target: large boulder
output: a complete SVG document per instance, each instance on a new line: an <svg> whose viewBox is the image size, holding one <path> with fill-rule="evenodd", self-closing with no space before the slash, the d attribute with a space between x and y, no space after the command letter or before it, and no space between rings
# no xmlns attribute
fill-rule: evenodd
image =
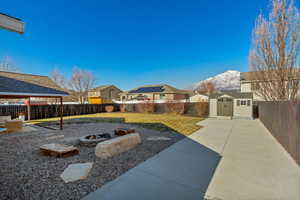
<svg viewBox="0 0 300 200"><path fill-rule="evenodd" d="M139 134L137 133L134 133L114 138L97 144L95 151L96 156L101 158L104 159L108 158L121 153L129 150L133 148L137 145L141 143L141 139Z"/></svg>

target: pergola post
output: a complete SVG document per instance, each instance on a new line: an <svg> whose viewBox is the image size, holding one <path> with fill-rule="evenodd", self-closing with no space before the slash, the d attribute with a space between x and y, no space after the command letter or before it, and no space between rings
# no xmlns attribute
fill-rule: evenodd
<svg viewBox="0 0 300 200"><path fill-rule="evenodd" d="M63 97L60 97L60 130L63 130Z"/></svg>
<svg viewBox="0 0 300 200"><path fill-rule="evenodd" d="M28 98L27 109L27 120L30 121L31 119L31 107L30 103L31 105L30 97Z"/></svg>

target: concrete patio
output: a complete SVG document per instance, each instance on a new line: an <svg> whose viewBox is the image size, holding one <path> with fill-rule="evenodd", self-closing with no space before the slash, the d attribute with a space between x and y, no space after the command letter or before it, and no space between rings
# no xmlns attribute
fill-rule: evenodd
<svg viewBox="0 0 300 200"><path fill-rule="evenodd" d="M208 119L199 123L204 127L190 136L175 144L107 184L102 187L95 192L88 195L84 200L92 200L101 199L105 200L132 199L192 199L205 199L238 200L293 200L300 199L300 168L289 155L258 120L224 120Z"/></svg>
<svg viewBox="0 0 300 200"><path fill-rule="evenodd" d="M188 138L185 138L167 149L127 172L111 182L105 185L93 193L89 194L84 200L95 200L99 199L104 200L122 200L126 199L149 200L159 199L186 200L203 199L205 192L217 166L221 158L218 154L202 145Z"/></svg>
<svg viewBox="0 0 300 200"><path fill-rule="evenodd" d="M205 127L191 136L193 140L197 141L221 154L222 158L206 193L206 199L236 200L293 200L300 199L300 168L290 156L268 131L259 120L219 120L209 119L199 123Z"/></svg>

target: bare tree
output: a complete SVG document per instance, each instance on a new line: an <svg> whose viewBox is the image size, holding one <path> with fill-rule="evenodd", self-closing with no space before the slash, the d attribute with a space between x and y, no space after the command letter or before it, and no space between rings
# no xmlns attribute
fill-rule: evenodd
<svg viewBox="0 0 300 200"><path fill-rule="evenodd" d="M216 90L216 89L213 83L209 81L205 81L201 83L197 89L197 91L200 95L201 94L209 95L215 92Z"/></svg>
<svg viewBox="0 0 300 200"><path fill-rule="evenodd" d="M69 84L71 88L74 92L74 95L76 95L80 103L84 103L84 102L87 98L87 94L89 90L93 87L95 83L95 79L91 72L86 71L75 67L73 70L71 78L69 82Z"/></svg>
<svg viewBox="0 0 300 200"><path fill-rule="evenodd" d="M50 74L50 78L59 86L62 88L66 88L67 87L67 83L66 79L59 70L60 69L54 68Z"/></svg>
<svg viewBox="0 0 300 200"><path fill-rule="evenodd" d="M12 59L11 59L7 56L5 56L0 62L0 71L15 72L19 71L18 67L16 65L13 61Z"/></svg>
<svg viewBox="0 0 300 200"><path fill-rule="evenodd" d="M299 67L300 41L300 14L293 1L294 0L271 0L271 10L268 17L266 19L261 13L257 19L252 38L252 47L249 56L249 61L250 71L252 71L250 78L255 82L256 80L257 90L257 95L266 100L272 101L291 100L295 99L299 89L299 78L297 74L300 73Z"/></svg>

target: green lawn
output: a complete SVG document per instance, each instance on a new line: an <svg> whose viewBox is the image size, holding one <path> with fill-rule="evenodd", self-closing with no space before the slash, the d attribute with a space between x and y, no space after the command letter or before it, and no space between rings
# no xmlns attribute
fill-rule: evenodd
<svg viewBox="0 0 300 200"><path fill-rule="evenodd" d="M84 115L72 116L68 117L64 117L65 121L77 119L84 119L92 121L96 121L120 122L140 125L145 127L157 129L162 130L166 128L174 129L173 130L184 135L189 135L202 127L195 124L204 119L200 117L185 116L181 115L167 114L156 114L134 113L121 113L117 112L115 113L103 113ZM47 118L49 119L33 120L30 122L34 124L41 123L54 122L59 120L59 118ZM113 120L117 118L119 120Z"/></svg>

